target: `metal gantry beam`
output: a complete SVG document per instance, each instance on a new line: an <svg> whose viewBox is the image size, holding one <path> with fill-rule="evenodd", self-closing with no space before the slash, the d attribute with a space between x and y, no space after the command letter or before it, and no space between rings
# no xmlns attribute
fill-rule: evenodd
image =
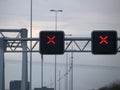
<svg viewBox="0 0 120 90"><path fill-rule="evenodd" d="M8 38L9 37L6 37L5 33L15 33L16 31L17 35L17 36L14 37L14 39L25 38L27 38L27 29L0 29L0 36L1 34L0 39L0 90L5 90L5 84L4 80L5 82L4 77L5 79L4 75L5 77L4 73L5 75L4 70L5 70L4 61L4 53L8 51L7 50L8 46L10 50L9 51L13 52L17 50L17 48L20 48L21 49L22 57L22 69L21 84L21 90L27 90L28 78L27 59L27 52L22 52L23 50L27 51L27 41L21 40L23 41L18 41L14 40L12 41L6 40L8 41L4 40ZM11 37L13 37L12 34Z"/></svg>
<svg viewBox="0 0 120 90"><path fill-rule="evenodd" d="M4 81L5 76L4 73L5 75L4 68L5 68L4 65L4 42L3 38L0 38L0 90L4 90L5 88L5 81L4 83L5 79Z"/></svg>
<svg viewBox="0 0 120 90"><path fill-rule="evenodd" d="M4 39L6 43L6 48L5 52L39 52L38 48L40 40L39 38L4 38ZM86 37L88 38L78 37L67 37L69 38L65 38L65 52L89 52L93 51L91 49L91 38ZM21 42L24 41L28 41L26 42L31 41L33 42L32 49L32 50L30 49L28 45L27 46L27 50L22 50L21 47ZM120 51L120 45L119 41L120 43L120 38L117 38L118 46L117 44L118 50L119 53ZM70 49L71 45L73 45L73 50Z"/></svg>
<svg viewBox="0 0 120 90"><path fill-rule="evenodd" d="M4 90L4 62L4 53L14 53L18 52L22 53L22 77L21 90L26 90L27 86L26 88L28 80L27 75L28 77L27 72L27 53L30 52L38 52L36 53L40 52L38 47L39 47L40 38L27 38L27 31L26 29L12 30L14 29L10 30L11 29L6 30L5 28L5 30L1 29L3 30L0 29L0 57L1 57L0 60L0 90ZM91 45L91 43L92 39L87 37L88 38L82 37L65 37L65 42L64 40L65 44L64 44L65 46L64 51L67 52L92 52ZM18 33L17 36L10 38L11 37L7 37L3 34L5 33L8 32L6 33L10 32L9 33L13 32L17 32ZM118 37L117 40L117 52L120 52L120 37ZM28 41L29 42L32 41L32 48L28 45Z"/></svg>

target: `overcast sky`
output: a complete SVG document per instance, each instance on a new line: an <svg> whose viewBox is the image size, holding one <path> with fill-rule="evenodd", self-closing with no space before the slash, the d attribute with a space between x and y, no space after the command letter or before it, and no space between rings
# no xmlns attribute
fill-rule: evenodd
<svg viewBox="0 0 120 90"><path fill-rule="evenodd" d="M116 30L118 33L119 38L120 36L120 0L33 0L33 37L38 37L41 30L54 30L55 26L53 25L55 25L54 21L55 15L54 13L50 12L50 9L61 9L64 11L59 13L58 14L58 28L59 30L63 30L66 34L72 34L73 36L80 37L91 37L91 32L94 30ZM30 22L30 0L0 0L0 29L14 29L27 28L29 32ZM108 83L112 82L113 80L120 79L120 72L115 71L113 72L112 70L106 72L103 68L103 71L98 69L99 70L86 69L82 68L81 73L82 71L82 74L79 72L80 68L76 67L75 71L74 82L76 83L74 87L77 90L81 89L82 90L87 90L92 88L101 86ZM120 66L120 62L119 57L120 59L120 52L116 55L107 56L101 55L95 56L90 53L74 53L74 64L83 65L100 65L111 66L115 66L119 67ZM20 58L14 58L14 54L6 54L6 60L15 60ZM49 62L53 63L54 61L54 56L48 56L46 57L45 58L45 62ZM62 56L58 56L58 63L65 63L65 55L60 55ZM39 62L40 58L40 54L38 53L33 55L33 60L34 60ZM98 83L97 84L93 80L94 76L98 81ZM9 73L10 63L7 68L6 66L8 72L6 73ZM101 83L99 80L103 79L107 78L105 83L104 79ZM12 76L6 76L9 81ZM62 68L61 70L62 74L64 74L64 70ZM86 87L85 83L86 84L91 84L89 83L93 84ZM93 78L92 79L88 79L89 75ZM33 80L37 80L33 82L41 82L36 79ZM51 81L46 79L46 83L49 84L48 81ZM38 76L33 75L33 79L34 78ZM15 55L21 57L19 56L21 55L17 54ZM35 72L37 70L33 70L35 74ZM110 77L108 77L109 75L110 73ZM80 87L79 83L81 83ZM104 75L105 72L105 77ZM81 79L76 79L79 78ZM82 79L85 78L87 79Z"/></svg>
<svg viewBox="0 0 120 90"><path fill-rule="evenodd" d="M113 29L119 31L120 19L120 13L119 6L120 0L33 0L33 32L34 32L33 36L37 36L34 34L36 34L41 30L47 30L54 29L54 13L52 13L51 14L50 9L62 9L63 11L63 12L58 14L58 29L64 30L67 33L74 34L72 35L85 36L86 38L86 35L90 36L92 30L104 29L111 30ZM0 26L2 28L19 28L24 27L28 29L29 29L30 13L30 0L1 0L0 3L0 21L1 19Z"/></svg>

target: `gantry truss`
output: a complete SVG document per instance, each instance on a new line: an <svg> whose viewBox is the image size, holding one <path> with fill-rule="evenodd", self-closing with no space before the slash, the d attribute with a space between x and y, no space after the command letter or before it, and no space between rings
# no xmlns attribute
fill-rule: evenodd
<svg viewBox="0 0 120 90"><path fill-rule="evenodd" d="M5 86L4 77L5 76L4 73L4 53L8 52L12 53L21 52L22 54L22 75L21 90L26 90L27 86L28 79L27 70L28 72L27 65L27 53L30 52L40 52L39 49L39 44L40 40L39 36L38 38L27 38L27 29L0 29L0 90L4 90ZM67 52L92 52L91 47L91 38L79 37L65 37L65 47L64 51ZM118 38L117 39L117 52L120 52L120 37ZM32 48L30 48L30 41L32 41ZM10 36L6 35L6 33L11 35ZM16 33L16 35L14 34L15 35L11 34L11 33Z"/></svg>
<svg viewBox="0 0 120 90"><path fill-rule="evenodd" d="M15 38L4 38L6 45L5 53L6 52L39 52L39 47L38 49L40 40L39 38L18 38L20 36L18 36ZM65 40L65 52L89 52L93 51L91 49L91 38L74 37L66 37ZM27 41L27 42L31 41L33 42L32 45L32 49L29 48L29 45L27 45L27 51L21 49L21 42L23 41ZM117 48L118 46L117 50L118 48L118 52L120 52L120 38L117 38L118 43ZM72 46L73 48L73 49L71 48Z"/></svg>
<svg viewBox="0 0 120 90"><path fill-rule="evenodd" d="M3 39L4 37L5 44L3 45L5 45L4 49L5 51L3 52L39 52L39 44L40 40L39 36L38 38L22 38L21 35L21 30L12 30L14 29L10 30L5 30L7 29L3 30L4 29L0 30L0 34ZM79 37L65 37L65 52L89 52L93 51L91 49L91 38ZM7 32L10 32L8 33L15 32L13 33L17 32L17 34L14 38L12 37L8 37L3 34ZM27 50L22 50L22 46L21 42L24 41L28 42L27 43ZM118 52L120 52L120 37L118 38L117 39L117 45L118 43L117 48ZM30 49L30 47L29 42L32 41L32 49ZM74 48L71 48L72 47Z"/></svg>
<svg viewBox="0 0 120 90"><path fill-rule="evenodd" d="M13 30L0 30L0 35L4 38L5 44L5 52L39 52L39 45L40 39L38 38L21 38L21 33L20 35L21 31L19 30L15 30L11 29ZM65 37L65 52L89 52L93 51L91 49L91 38L79 37ZM15 32L13 33L17 32L17 35L13 38L14 37L10 38L5 36L4 33L6 32L10 32L8 33L13 32ZM27 41L27 51L21 49L22 45L21 44L22 41ZM120 51L120 37L118 38L117 39L118 44L117 47L119 53ZM32 41L32 49L30 49L29 41ZM72 46L73 48L73 49L71 48Z"/></svg>

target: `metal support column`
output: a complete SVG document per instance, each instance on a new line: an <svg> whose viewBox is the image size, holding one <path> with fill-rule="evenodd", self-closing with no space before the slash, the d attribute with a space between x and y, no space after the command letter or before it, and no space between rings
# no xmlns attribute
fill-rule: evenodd
<svg viewBox="0 0 120 90"><path fill-rule="evenodd" d="M43 88L43 78L44 80L43 75L43 53L41 56L41 88Z"/></svg>
<svg viewBox="0 0 120 90"><path fill-rule="evenodd" d="M68 68L68 53L66 53L66 63L65 67L67 75L65 77L65 90L68 90L68 73L69 75Z"/></svg>
<svg viewBox="0 0 120 90"><path fill-rule="evenodd" d="M61 76L61 71L59 69L59 90L61 90L61 78L60 80Z"/></svg>
<svg viewBox="0 0 120 90"><path fill-rule="evenodd" d="M71 56L70 67L71 70L69 76L69 90L73 90L73 52L71 52ZM72 49L73 51L73 47L72 45Z"/></svg>
<svg viewBox="0 0 120 90"><path fill-rule="evenodd" d="M22 52L22 79L21 86L21 90L27 90L28 86L28 74L27 67L28 69L27 64L27 52ZM27 38L27 30L25 29L21 29L21 38ZM22 50L27 51L27 41L23 41L21 42L22 46Z"/></svg>
<svg viewBox="0 0 120 90"><path fill-rule="evenodd" d="M0 90L5 90L4 79L4 75L5 77L4 72L4 49L5 47L4 42L4 38L0 38Z"/></svg>
<svg viewBox="0 0 120 90"><path fill-rule="evenodd" d="M71 90L73 90L73 52L71 52ZM72 49L73 51L73 47L72 45Z"/></svg>

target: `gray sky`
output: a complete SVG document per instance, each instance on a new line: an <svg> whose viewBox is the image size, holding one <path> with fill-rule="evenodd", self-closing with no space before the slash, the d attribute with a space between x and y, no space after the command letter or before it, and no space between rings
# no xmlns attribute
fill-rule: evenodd
<svg viewBox="0 0 120 90"><path fill-rule="evenodd" d="M73 36L86 37L91 37L91 32L94 30L116 30L118 33L119 38L120 36L120 0L33 0L33 37L38 37L41 30L54 30L54 13L50 12L50 9L62 9L63 11L64 12L58 14L58 29L62 30L67 34L72 34ZM118 70L110 70L102 68L95 69L94 65L115 66L116 67L120 66L120 60L119 62L120 54L119 52L117 55L106 56L102 55L93 55L90 53L74 53L74 64L83 65L88 65L88 66L79 67L75 66L74 77L74 82L75 84L74 89L77 90L81 89L82 90L86 90L99 87L105 84L112 82L113 80L120 79L120 74ZM12 29L27 28L29 31L30 23L30 0L0 0L0 28L8 29ZM5 67L8 74L10 70L10 68L13 69L13 68L9 60L16 62L15 60L20 60L19 58L15 58L14 54L6 54L6 63L9 65ZM33 86L35 85L35 82L39 82L36 77L40 78L40 77L36 75L39 70L38 68L40 68L38 64L33 64L36 65L32 68L37 68L37 70L33 70L33 79L34 77L33 83L34 81ZM52 63L53 65L54 60L54 56L46 56L45 59L45 63ZM39 53L33 55L33 57L34 63L39 62L40 65L40 57ZM65 63L65 55L60 55L62 56L58 56L58 64L61 63ZM47 85L48 84L49 84L50 78L55 76L51 73L51 77L45 76L49 79L45 81ZM59 65L59 70L60 68L62 75L65 72L64 67ZM13 74L15 73L11 73L10 77L9 75L8 77L6 73L6 81L10 80ZM46 73L49 71L47 67L50 65L46 65ZM20 54L16 54L17 57L20 57ZM93 66L88 67L89 65L93 65ZM88 87L85 87L87 83ZM64 90L64 83L63 85L62 84ZM53 66L52 69L54 68ZM14 76L13 79L15 78ZM96 82L97 79L97 84ZM103 81L98 81L101 80ZM80 83L81 85L78 84Z"/></svg>
<svg viewBox="0 0 120 90"><path fill-rule="evenodd" d="M63 30L67 33L70 33L74 35L82 36L86 36L87 34L89 37L92 30L101 29L110 29L119 30L120 19L119 18L120 14L119 5L120 1L118 0L73 0L33 0L33 32L34 32L33 36L37 36L34 34L37 34L41 30L55 29L54 28L54 13L52 13L48 10L53 9L62 9L63 11L63 12L58 14L58 21L59 21L58 25L58 29L62 29ZM18 28L25 27L29 29L30 10L30 1L28 0L24 0L18 1L20 0L1 0L0 7L0 18L2 22L0 22L1 26L1 28ZM3 27L6 26L8 27Z"/></svg>

